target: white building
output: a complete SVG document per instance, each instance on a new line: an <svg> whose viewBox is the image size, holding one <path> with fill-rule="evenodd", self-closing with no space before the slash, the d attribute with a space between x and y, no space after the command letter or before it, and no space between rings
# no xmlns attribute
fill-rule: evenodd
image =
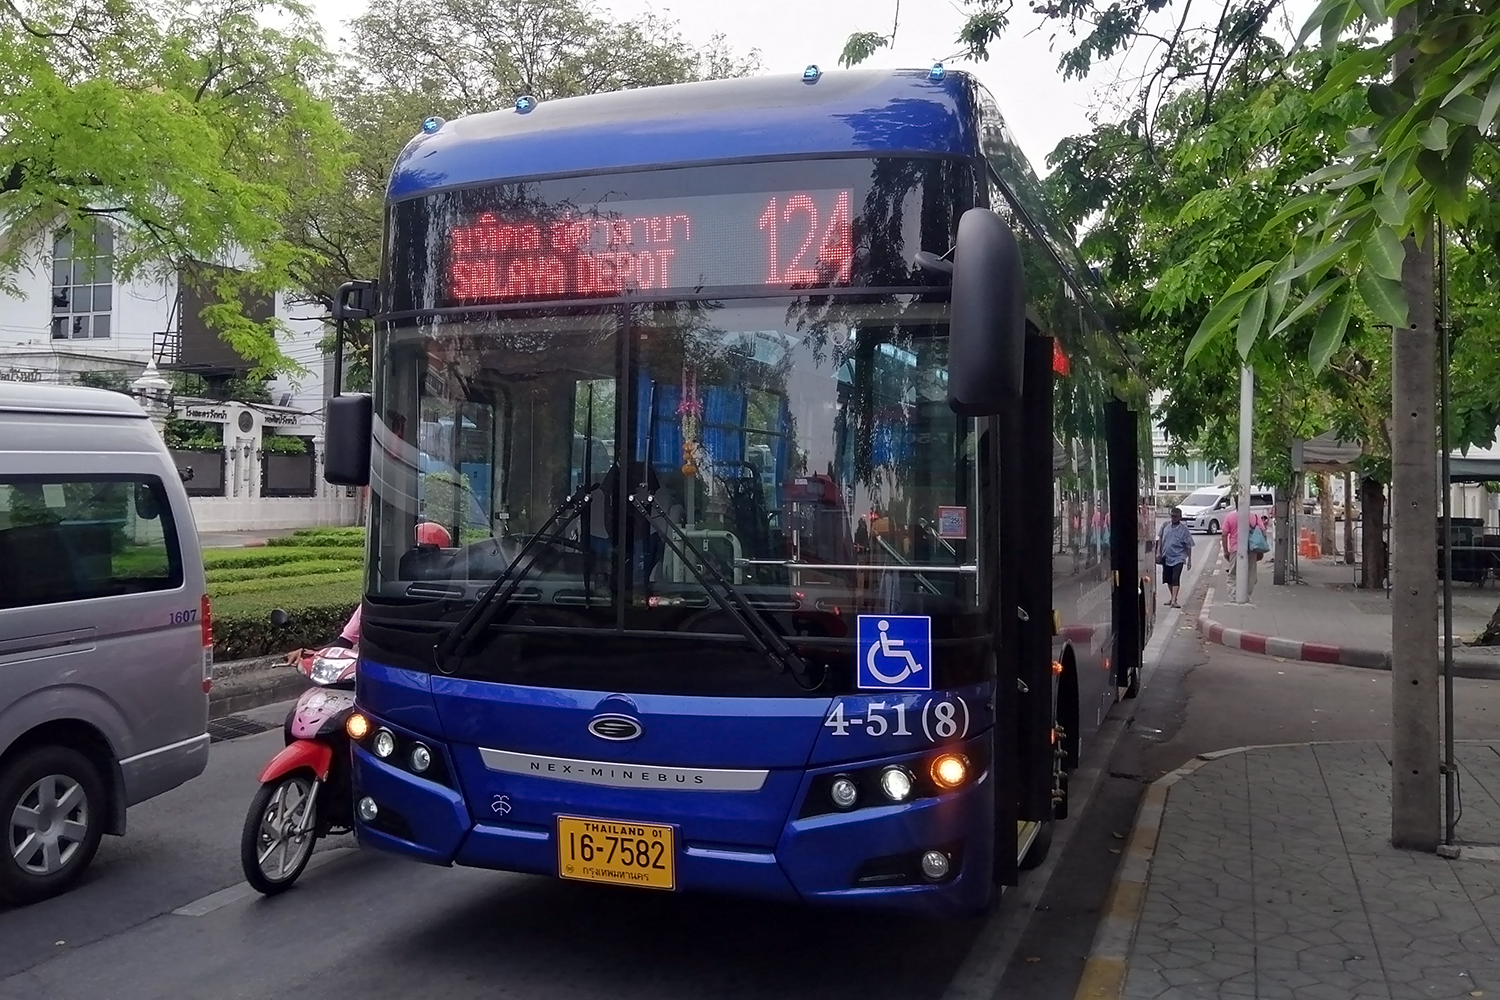
<svg viewBox="0 0 1500 1000"><path fill-rule="evenodd" d="M232 350L198 315L205 303L194 281L173 273L140 274L127 282L116 280L113 263L113 235L106 221L98 222L92 244L65 233L35 242L12 279L20 294L0 297L0 380L75 383L83 372L116 372L128 380L138 377L153 360L163 372L180 371L200 375L212 385L247 374L252 366ZM326 331L316 307L298 307L279 294L271 300L246 304L249 314L258 319L276 317L290 330L280 346L305 372L280 376L268 385L274 407L252 407L266 418L256 418L248 436L226 429L223 446L226 469L237 461L244 474L222 476L223 494L193 497L199 530L281 527L355 522L358 503L321 482L322 410L332 362L318 347ZM263 432L301 436L311 445L314 478L298 497L287 495L284 485L267 497L260 444ZM280 465L272 476L286 477Z"/></svg>
<svg viewBox="0 0 1500 1000"><path fill-rule="evenodd" d="M1168 457L1173 443L1157 419L1152 419L1152 440L1153 462L1158 498L1164 503L1172 502L1198 489L1216 485L1224 481L1226 477L1217 473L1202 456L1189 451L1187 463L1175 463ZM1165 396L1159 391L1152 396L1153 413L1157 412Z"/></svg>

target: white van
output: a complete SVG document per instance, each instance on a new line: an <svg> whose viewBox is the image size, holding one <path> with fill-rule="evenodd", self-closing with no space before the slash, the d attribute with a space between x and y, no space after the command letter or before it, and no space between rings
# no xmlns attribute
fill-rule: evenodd
<svg viewBox="0 0 1500 1000"><path fill-rule="evenodd" d="M70 889L91 861L103 834L124 834L127 807L176 787L205 770L210 740L207 730L212 640L203 564L186 492L162 439L138 404L125 394L93 389L0 382L0 903L25 904Z"/></svg>
<svg viewBox="0 0 1500 1000"><path fill-rule="evenodd" d="M1234 506L1236 500L1231 486L1205 488L1194 492L1177 505L1181 509L1183 521L1192 530L1215 534L1220 532L1224 518ZM1250 496L1251 513L1269 521L1274 516L1275 490L1267 487L1253 487Z"/></svg>

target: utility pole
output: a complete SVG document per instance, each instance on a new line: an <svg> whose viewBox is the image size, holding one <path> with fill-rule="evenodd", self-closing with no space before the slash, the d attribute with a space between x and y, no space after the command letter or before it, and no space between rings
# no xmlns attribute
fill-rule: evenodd
<svg viewBox="0 0 1500 1000"><path fill-rule="evenodd" d="M1391 843L1398 848L1435 852L1441 834L1441 799L1437 603L1437 556L1434 541L1437 524L1436 427L1434 416L1436 339L1433 293L1432 225L1428 217L1406 241L1402 281L1409 312L1406 326L1392 329L1392 494L1394 503L1391 517L1392 695L1393 741ZM1417 26L1417 5L1411 4L1396 13L1394 29L1397 34L1411 34ZM1403 47L1393 59L1392 76L1397 77L1415 62L1415 50Z"/></svg>
<svg viewBox="0 0 1500 1000"><path fill-rule="evenodd" d="M1252 453L1254 376L1253 369L1247 365L1241 367L1241 390L1239 424L1239 493L1237 503L1237 526L1236 537L1234 603L1249 604L1249 570L1250 496L1252 485Z"/></svg>

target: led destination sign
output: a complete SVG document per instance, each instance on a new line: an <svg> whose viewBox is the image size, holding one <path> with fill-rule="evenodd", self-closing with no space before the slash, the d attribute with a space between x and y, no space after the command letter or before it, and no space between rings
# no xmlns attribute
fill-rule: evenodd
<svg viewBox="0 0 1500 1000"><path fill-rule="evenodd" d="M528 210L494 209L473 214L448 232L443 300L452 305L616 296L641 292L721 286L760 285L796 289L851 285L854 263L851 211L853 192L846 188L794 192L725 194L607 203L586 211L561 203Z"/></svg>

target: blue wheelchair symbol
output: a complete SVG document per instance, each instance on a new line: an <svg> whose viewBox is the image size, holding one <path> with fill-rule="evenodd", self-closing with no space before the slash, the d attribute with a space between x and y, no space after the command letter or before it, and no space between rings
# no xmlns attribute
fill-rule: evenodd
<svg viewBox="0 0 1500 1000"><path fill-rule="evenodd" d="M857 685L858 689L891 690L932 690L931 621L929 616L877 615L859 615L857 627L858 662L857 667Z"/></svg>

